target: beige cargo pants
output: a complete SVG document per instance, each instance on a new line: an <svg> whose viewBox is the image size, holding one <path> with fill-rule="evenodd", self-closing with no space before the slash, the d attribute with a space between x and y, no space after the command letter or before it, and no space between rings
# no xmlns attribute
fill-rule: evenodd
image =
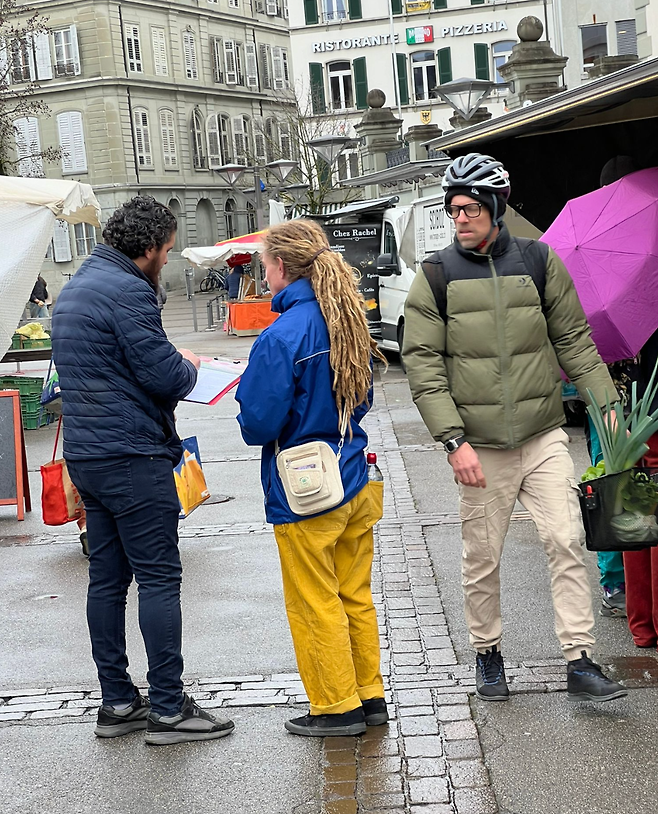
<svg viewBox="0 0 658 814"><path fill-rule="evenodd" d="M512 512L517 498L532 516L548 558L555 618L555 629L563 654L567 660L580 658L581 650L586 650L589 656L594 640L592 633L594 624L591 592L583 553L584 530L582 525L574 467L568 451L568 435L561 429L554 429L514 450L477 449L487 484L486 489L460 486L463 546L462 577L466 617L472 645L480 652L500 643L502 635L500 600L500 560Z"/></svg>

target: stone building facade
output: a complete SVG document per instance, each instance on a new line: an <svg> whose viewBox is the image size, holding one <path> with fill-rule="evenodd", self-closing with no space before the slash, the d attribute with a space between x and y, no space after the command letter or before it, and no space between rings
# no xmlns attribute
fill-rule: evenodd
<svg viewBox="0 0 658 814"><path fill-rule="evenodd" d="M180 287L184 264L179 253L186 245L205 245L255 229L256 213L244 195L228 187L212 169L227 163L255 164L290 156L293 149L281 97L292 84L286 0L129 0L119 3L108 0L37 0L30 5L48 18L49 33L36 35L27 53L10 53L13 82L38 79L40 96L50 108L51 116L16 121L19 174L43 174L50 178L69 178L91 184L99 200L104 221L117 206L138 193L149 194L170 206L179 219L178 240L162 278L169 287ZM86 226L66 228L58 226L44 272L54 294L90 252L100 235ZM62 150L61 162L44 164L28 157L37 147L59 146Z"/></svg>

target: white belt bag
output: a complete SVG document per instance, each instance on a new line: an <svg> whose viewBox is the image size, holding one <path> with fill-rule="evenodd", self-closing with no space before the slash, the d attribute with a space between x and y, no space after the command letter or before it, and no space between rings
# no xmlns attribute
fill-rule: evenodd
<svg viewBox="0 0 658 814"><path fill-rule="evenodd" d="M327 442L313 441L280 451L276 442L276 465L291 511L301 516L316 514L329 510L340 504L344 497L344 492L339 465L347 424L347 417L343 416L341 424L341 439L336 454Z"/></svg>

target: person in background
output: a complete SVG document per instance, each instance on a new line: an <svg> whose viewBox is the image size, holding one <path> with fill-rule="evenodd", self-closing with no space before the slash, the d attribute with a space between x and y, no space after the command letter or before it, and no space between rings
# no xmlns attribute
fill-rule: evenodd
<svg viewBox="0 0 658 814"><path fill-rule="evenodd" d="M598 552L597 556L602 594L600 612L603 617L626 617L626 591L624 561L622 552ZM635 376L636 365L633 359L609 364L609 371L623 404L628 403L630 386ZM619 155L608 160L601 170L599 185L604 187L637 170L635 163L631 157L624 155ZM599 439L591 418L587 415L584 428L592 465L596 466L603 457Z"/></svg>
<svg viewBox="0 0 658 814"><path fill-rule="evenodd" d="M626 591L624 561L622 552L606 551L597 553L597 563L599 570L601 590L602 590L600 614L605 617L626 618ZM608 369L622 404L626 405L630 398L630 390L632 383L637 377L637 363L632 359L609 364ZM603 458L600 440L590 416L586 414L584 432L592 465L596 466Z"/></svg>
<svg viewBox="0 0 658 814"><path fill-rule="evenodd" d="M658 548L651 547L636 551L626 551L623 555L625 575L626 607L629 628L636 646L642 648L655 648L658 644ZM646 390L658 361L658 331L656 331L641 349L638 359L638 396L642 396ZM641 464L658 472L658 434L654 434L647 442L649 448ZM658 410L658 395L650 405L650 413Z"/></svg>
<svg viewBox="0 0 658 814"><path fill-rule="evenodd" d="M149 196L134 197L111 215L103 232L105 245L97 245L59 296L53 313L53 356L61 387L65 458L71 478L84 502L87 519L89 556L88 627L102 692L95 733L99 737L115 737L146 728L145 741L153 746L218 738L233 732L234 723L204 711L183 690L182 626L180 596L182 570L178 545L179 502L172 470L183 454L174 419L175 404L195 387L200 361L190 350L176 350L164 333L156 296L159 274L175 241L177 223L172 211ZM126 595L134 577L138 586L139 620L148 660L149 699L142 696L129 675L125 628Z"/></svg>
<svg viewBox="0 0 658 814"><path fill-rule="evenodd" d="M244 273L245 273L243 265L239 264L231 268L227 278L228 292L228 298L235 301L239 296L240 286Z"/></svg>
<svg viewBox="0 0 658 814"><path fill-rule="evenodd" d="M384 359L369 335L363 300L357 289L354 271L339 254L331 251L321 226L304 219L274 225L263 237L266 275L273 298L271 309L281 315L255 341L235 398L241 406L238 418L245 443L263 446L261 472L267 521L273 524L281 562L285 603L300 674L310 702L310 714L285 722L286 730L301 736L350 736L364 733L368 725L382 725L388 720L380 662L378 624L370 588L373 553L373 527L383 512L383 482L369 480L364 452L369 439L360 423L372 405L372 355ZM339 463L344 495L337 507L304 518L291 510L277 469L276 452L312 441L324 441L340 454Z"/></svg>
<svg viewBox="0 0 658 814"><path fill-rule="evenodd" d="M49 314L46 302L48 295L46 283L42 276L38 275L37 279L29 299L29 306L30 316L32 319L43 318L48 318Z"/></svg>

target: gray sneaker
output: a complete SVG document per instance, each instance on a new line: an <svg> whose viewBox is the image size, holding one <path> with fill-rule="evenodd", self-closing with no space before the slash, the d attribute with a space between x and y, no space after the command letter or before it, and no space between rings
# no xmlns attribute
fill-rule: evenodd
<svg viewBox="0 0 658 814"><path fill-rule="evenodd" d="M137 730L145 729L147 725L147 717L150 710L150 701L136 691L136 695L130 706L122 710L117 710L113 707L108 705L101 706L98 712L95 735L99 737L108 738L123 736Z"/></svg>
<svg viewBox="0 0 658 814"><path fill-rule="evenodd" d="M604 586L600 614L605 617L618 617L622 618L627 616L626 607L626 592L619 588L615 588L611 591Z"/></svg>
<svg viewBox="0 0 658 814"><path fill-rule="evenodd" d="M235 727L231 720L218 716L210 714L198 706L192 697L185 694L183 705L179 714L169 717L161 716L152 711L148 715L145 738L146 743L152 745L168 745L185 742L210 740L220 738L231 734Z"/></svg>

